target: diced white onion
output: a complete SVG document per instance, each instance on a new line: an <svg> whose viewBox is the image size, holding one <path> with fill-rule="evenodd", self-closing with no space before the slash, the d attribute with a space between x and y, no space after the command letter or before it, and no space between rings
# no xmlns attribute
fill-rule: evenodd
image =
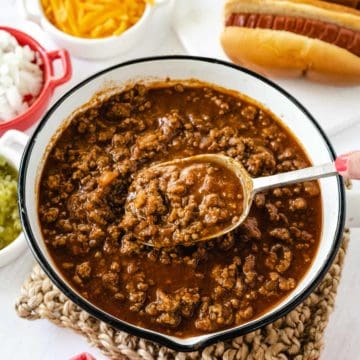
<svg viewBox="0 0 360 360"><path fill-rule="evenodd" d="M24 99L27 95L34 99L38 96L41 90L43 82L43 74L41 68L41 61L35 52L30 49L28 45L20 46L15 37L5 31L0 30L0 121L5 121L10 120L22 113L30 106Z"/></svg>

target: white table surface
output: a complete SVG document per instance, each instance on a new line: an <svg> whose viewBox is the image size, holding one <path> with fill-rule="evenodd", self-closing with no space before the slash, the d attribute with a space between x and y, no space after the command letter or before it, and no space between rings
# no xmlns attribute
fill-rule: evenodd
<svg viewBox="0 0 360 360"><path fill-rule="evenodd" d="M70 330L57 327L46 320L29 321L21 319L15 314L14 305L22 283L30 273L35 261L28 249L24 254L15 261L7 266L0 269L0 359L9 360L28 359L33 360L65 360L78 353L85 351L92 353L97 359L106 359L98 350L89 346L84 338ZM347 256L342 279L337 297L335 310L332 315L326 332L324 349L322 355L322 360L353 360L360 359L359 351L360 321L359 311L360 295L360 275L358 263L360 262L360 229L354 229ZM168 21L162 20L167 17L168 8L164 7L155 15L153 28L149 36L153 41L140 43L137 49L120 57L99 63L73 59L74 76L70 82L57 91L54 97L53 102L69 88L92 73L117 62L136 57L158 54L181 53L186 53L176 34L171 28ZM34 35L45 45L49 48L56 47L35 25L27 23L19 19L14 0L0 0L0 24L21 28ZM360 123L330 137L338 153L342 153L353 149L360 148ZM360 114L354 111L353 118L360 118Z"/></svg>

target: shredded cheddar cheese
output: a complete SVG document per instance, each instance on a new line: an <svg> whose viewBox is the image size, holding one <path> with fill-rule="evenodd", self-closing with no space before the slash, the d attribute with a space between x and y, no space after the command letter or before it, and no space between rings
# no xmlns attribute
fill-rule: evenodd
<svg viewBox="0 0 360 360"><path fill-rule="evenodd" d="M119 35L139 21L143 14L147 4L153 4L154 0L41 0L42 7L45 15L52 24L62 31L71 35L84 38L101 38Z"/></svg>

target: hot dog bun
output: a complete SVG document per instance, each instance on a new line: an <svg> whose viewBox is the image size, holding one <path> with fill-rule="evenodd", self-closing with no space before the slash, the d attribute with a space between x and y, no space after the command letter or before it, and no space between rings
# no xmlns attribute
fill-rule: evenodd
<svg viewBox="0 0 360 360"><path fill-rule="evenodd" d="M221 36L221 43L225 52L232 61L266 75L286 77L299 77L304 76L315 81L343 84L353 84L360 83L360 57L341 47L324 41L297 34L289 31L260 28L254 28L235 26L226 26ZM225 19L235 13L271 14L296 17L322 21L356 31L360 31L360 11L342 6L315 0L228 0L225 6Z"/></svg>

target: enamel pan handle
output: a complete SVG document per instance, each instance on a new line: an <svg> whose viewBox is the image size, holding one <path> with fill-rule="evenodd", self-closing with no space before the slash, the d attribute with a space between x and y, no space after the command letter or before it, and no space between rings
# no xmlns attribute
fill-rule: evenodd
<svg viewBox="0 0 360 360"><path fill-rule="evenodd" d="M23 152L28 140L29 139L27 135L19 131L15 130L8 130L0 139L0 154L5 155L6 158L14 165L17 170L19 169L21 159Z"/></svg>
<svg viewBox="0 0 360 360"><path fill-rule="evenodd" d="M346 193L347 206L346 207L346 226L350 228L360 228L360 190L347 190Z"/></svg>
<svg viewBox="0 0 360 360"><path fill-rule="evenodd" d="M346 178L356 180L360 180L360 151L355 151L338 157L335 162L336 166L339 173ZM346 214L346 226L354 228L360 228L360 189L354 189L346 192L347 205Z"/></svg>

